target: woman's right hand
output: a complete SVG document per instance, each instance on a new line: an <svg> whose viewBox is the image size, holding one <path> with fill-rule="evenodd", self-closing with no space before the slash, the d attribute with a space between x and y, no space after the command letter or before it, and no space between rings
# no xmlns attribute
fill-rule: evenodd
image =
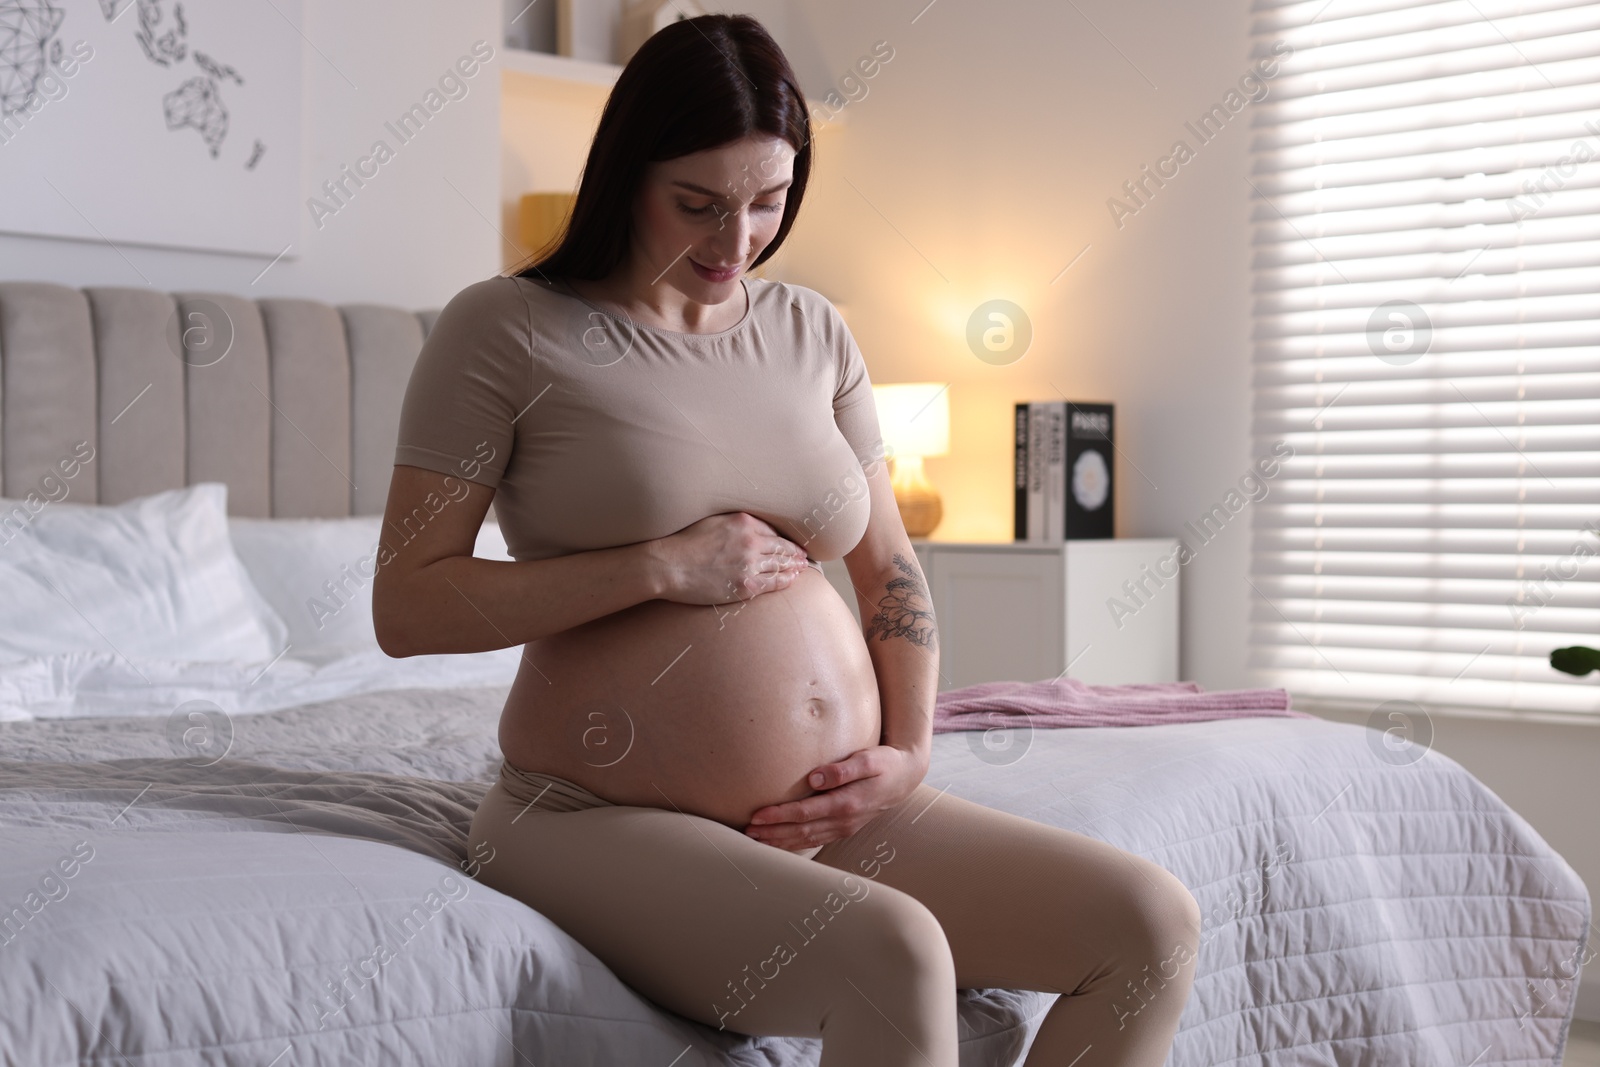
<svg viewBox="0 0 1600 1067"><path fill-rule="evenodd" d="M808 565L806 553L800 546L778 534L770 524L743 511L711 515L650 544L667 567L668 589L660 598L695 605L713 605L748 600L759 594L788 587Z"/></svg>

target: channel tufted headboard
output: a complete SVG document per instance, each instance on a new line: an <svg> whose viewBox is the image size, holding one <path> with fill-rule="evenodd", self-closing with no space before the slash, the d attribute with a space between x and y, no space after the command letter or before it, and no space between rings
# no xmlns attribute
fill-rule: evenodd
<svg viewBox="0 0 1600 1067"><path fill-rule="evenodd" d="M73 288L47 283L0 282L0 497L23 498L87 441L95 455L70 482L70 500L106 504L207 480L229 485L229 514L247 517L336 517L382 513L390 480L400 406L414 360L438 312L415 313L381 305L331 305L303 299L259 299L211 293L168 293L133 288ZM181 323L192 345L179 341Z"/></svg>

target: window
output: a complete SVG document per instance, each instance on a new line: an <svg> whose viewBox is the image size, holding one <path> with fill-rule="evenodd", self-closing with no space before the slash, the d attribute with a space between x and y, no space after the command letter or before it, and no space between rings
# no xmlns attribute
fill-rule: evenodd
<svg viewBox="0 0 1600 1067"><path fill-rule="evenodd" d="M1257 456L1282 443L1294 450L1256 509L1251 561L1251 663L1266 684L1285 686L1304 707L1365 706L1405 699L1433 709L1600 719L1600 682L1559 674L1547 664L1552 648L1600 640L1600 2L1256 1L1252 15L1255 54L1287 58L1254 114L1249 178L1253 232L1254 436Z"/></svg>

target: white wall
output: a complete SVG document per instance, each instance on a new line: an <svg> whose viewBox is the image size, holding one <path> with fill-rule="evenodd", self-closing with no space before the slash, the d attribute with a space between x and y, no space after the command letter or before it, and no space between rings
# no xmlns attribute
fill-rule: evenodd
<svg viewBox="0 0 1600 1067"><path fill-rule="evenodd" d="M1011 535L1011 405L1028 398L1116 401L1119 409L1118 532L1121 536L1172 535L1226 493L1249 464L1246 115L1240 116L1119 232L1105 201L1186 133L1182 126L1221 96L1246 69L1246 22L1242 4L1080 3L1113 46L1069 5L1008 1L983 5L938 2L916 18L918 7L811 0L791 8L786 45L804 35L822 73L801 74L815 96L882 40L895 50L859 100L844 107L844 125L819 137L819 172L794 235L775 265L782 276L814 287L841 303L876 380L950 380L953 455L927 464L946 501L937 540L1008 540ZM1245 684L1246 528L1241 518L1184 571L1184 675L1216 687ZM1034 325L1032 347L1017 364L997 368L975 358L964 338L971 309L993 297L1021 304ZM1064 276L1059 273L1087 245L1092 246Z"/></svg>
<svg viewBox="0 0 1600 1067"><path fill-rule="evenodd" d="M256 280L271 259L0 234L0 279L53 281L70 285L152 286L162 290L208 290L257 296L306 296L333 302L374 301L415 308L437 307L463 286L498 270L499 137L499 72L490 68L467 81L467 96L449 102L318 230L305 210L300 237L289 255ZM306 0L302 148L302 201L382 138L396 144L383 126L421 99L451 65L481 39L500 52L499 5L495 0L454 0L450 3Z"/></svg>

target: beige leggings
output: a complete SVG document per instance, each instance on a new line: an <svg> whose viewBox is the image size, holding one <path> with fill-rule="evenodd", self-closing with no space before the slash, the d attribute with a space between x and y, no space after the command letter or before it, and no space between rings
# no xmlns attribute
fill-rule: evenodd
<svg viewBox="0 0 1600 1067"><path fill-rule="evenodd" d="M627 984L657 1004L702 1023L746 1034L821 1037L823 1067L957 1067L956 988L998 987L1059 992L1025 1060L1028 1067L1158 1067L1165 1061L1194 977L1201 916L1192 895L1174 875L1148 860L1086 836L971 803L925 784L848 839L827 843L810 858L756 841L719 822L662 808L613 805L567 780L505 766L475 815L468 842L478 880L533 907L583 944Z"/></svg>

